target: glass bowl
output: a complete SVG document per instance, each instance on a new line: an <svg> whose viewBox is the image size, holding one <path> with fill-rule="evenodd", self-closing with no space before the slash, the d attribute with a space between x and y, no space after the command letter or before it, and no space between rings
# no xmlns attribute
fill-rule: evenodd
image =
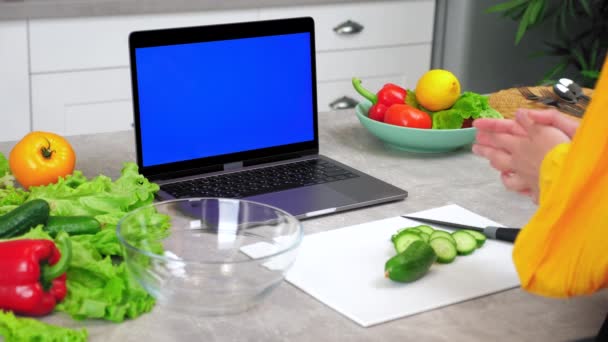
<svg viewBox="0 0 608 342"><path fill-rule="evenodd" d="M371 103L367 101L359 103L355 108L356 115L363 126L373 135L382 141L388 148L392 149L418 153L437 153L455 150L473 143L475 139L476 132L476 128L444 129L422 129L405 127L389 124L371 119L367 116Z"/></svg>
<svg viewBox="0 0 608 342"><path fill-rule="evenodd" d="M242 312L256 305L281 283L287 271L295 260L303 234L300 222L293 216L282 210L256 202L233 199L207 198L188 198L154 203L131 212L121 219L117 227L118 238L124 249L127 267L136 280L157 300L157 304L174 311L197 315L218 315Z"/></svg>

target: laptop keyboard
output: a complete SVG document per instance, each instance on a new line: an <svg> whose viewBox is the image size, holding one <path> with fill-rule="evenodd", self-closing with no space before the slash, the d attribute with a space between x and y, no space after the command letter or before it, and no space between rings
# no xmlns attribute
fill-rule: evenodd
<svg viewBox="0 0 608 342"><path fill-rule="evenodd" d="M177 198L192 197L211 197L238 198L318 184L358 177L356 174L325 160L315 159L252 170L202 178L162 185L161 189Z"/></svg>

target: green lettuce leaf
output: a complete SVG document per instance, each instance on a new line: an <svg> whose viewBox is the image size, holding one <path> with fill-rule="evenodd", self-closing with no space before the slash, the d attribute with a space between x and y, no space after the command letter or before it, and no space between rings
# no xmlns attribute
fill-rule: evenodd
<svg viewBox="0 0 608 342"><path fill-rule="evenodd" d="M8 312L0 311L0 334L3 338L3 341L10 342L32 341L43 342L70 342L87 341L88 332L85 329L75 330L47 324L38 320L30 318L21 318L15 317L12 313Z"/></svg>
<svg viewBox="0 0 608 342"><path fill-rule="evenodd" d="M0 189L8 187L13 187L15 178L13 176L10 171L9 163L6 157L1 153L0 154Z"/></svg>
<svg viewBox="0 0 608 342"><path fill-rule="evenodd" d="M154 195L159 189L158 185L151 182L138 172L137 164L126 162L119 177L114 183L108 176L100 175L89 181L80 171L76 171L71 175L60 179L57 183L45 186L31 187L28 200L39 198L46 200L51 208L51 214L69 216L82 215L95 217L102 225L115 226L120 219L128 212L139 207L152 203L154 199Z"/></svg>
<svg viewBox="0 0 608 342"><path fill-rule="evenodd" d="M453 109L436 112L432 115L432 122L433 120L432 127L434 129L456 129L461 128L464 121L463 117L458 111Z"/></svg>
<svg viewBox="0 0 608 342"><path fill-rule="evenodd" d="M433 122L433 129L456 129L461 128L464 120L471 118L475 119L480 118L503 118L503 116L497 111L490 107L487 96L472 92L464 92L451 108L446 110L437 112L432 114Z"/></svg>

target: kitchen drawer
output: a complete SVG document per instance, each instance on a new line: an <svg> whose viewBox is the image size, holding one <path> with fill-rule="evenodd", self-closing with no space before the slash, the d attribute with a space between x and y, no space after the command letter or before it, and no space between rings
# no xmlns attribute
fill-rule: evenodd
<svg viewBox="0 0 608 342"><path fill-rule="evenodd" d="M45 130L67 135L123 130L130 129L133 121L129 68L118 68L112 69L51 74L32 75L32 97L33 129L38 130Z"/></svg>
<svg viewBox="0 0 608 342"><path fill-rule="evenodd" d="M30 37L31 69L32 73L113 67L129 65L128 42L128 36L133 31L173 27L194 26L225 22L248 21L257 19L257 10L241 10L237 11L214 11L202 13L162 15L150 15L115 17L100 17L49 19L36 19L30 21Z"/></svg>
<svg viewBox="0 0 608 342"><path fill-rule="evenodd" d="M432 41L434 17L434 0L419 0L417 1L377 1L362 3L324 5L318 6L304 6L280 8L264 8L260 10L260 19L271 19L288 17L311 16L315 21L316 47L318 51L350 49L363 47L384 46L430 42ZM347 33L339 34L333 29L350 20L363 26L362 31L357 33Z"/></svg>
<svg viewBox="0 0 608 342"><path fill-rule="evenodd" d="M349 80L345 80L329 82L319 82L317 87L318 91L317 101L319 113L320 112L332 111L342 109L353 109L355 104L363 100L363 97L356 92L353 87L350 78ZM363 84L364 86L372 91L378 90L385 84L389 82L403 85L405 81L403 75L389 75L382 77L366 78Z"/></svg>
<svg viewBox="0 0 608 342"><path fill-rule="evenodd" d="M431 52L432 48L430 43L414 45L380 48L361 50L355 50L331 52L321 52L317 53L317 77L318 81L331 81L345 79L350 79L355 76L360 78L371 77L376 77L384 75L401 74L405 75L408 82L416 82L421 75L430 68Z"/></svg>
<svg viewBox="0 0 608 342"><path fill-rule="evenodd" d="M0 136L0 141L9 141L21 139L30 130L30 119L27 44L27 27L25 21L5 21L0 23Z"/></svg>

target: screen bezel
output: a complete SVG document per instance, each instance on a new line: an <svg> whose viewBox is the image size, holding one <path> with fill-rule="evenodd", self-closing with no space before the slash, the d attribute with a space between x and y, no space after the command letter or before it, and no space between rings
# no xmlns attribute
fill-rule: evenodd
<svg viewBox="0 0 608 342"><path fill-rule="evenodd" d="M129 46L135 134L137 163L142 174L150 179L168 178L176 176L185 176L206 170L213 171L223 169L223 165L241 162L245 165L261 161L271 160L283 156L291 156L315 154L319 152L318 120L314 23L313 19L309 17L295 18L191 27L164 29L132 32L129 37ZM290 34L309 33L310 41L310 50L312 89L311 88L312 99L314 139L310 141L215 156L151 166L143 166L143 158L137 70L136 65L136 49L140 48L216 41Z"/></svg>

